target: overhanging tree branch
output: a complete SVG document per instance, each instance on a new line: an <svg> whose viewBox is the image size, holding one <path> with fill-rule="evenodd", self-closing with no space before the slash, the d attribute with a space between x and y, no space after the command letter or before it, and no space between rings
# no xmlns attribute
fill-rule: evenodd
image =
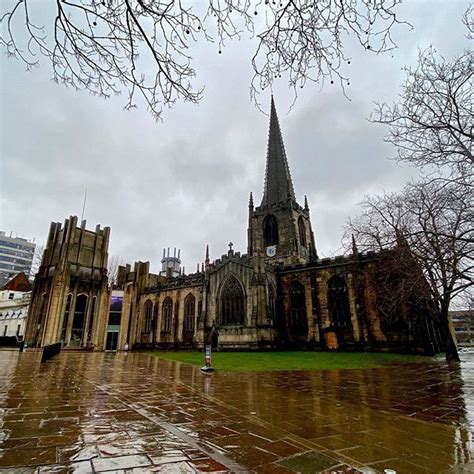
<svg viewBox="0 0 474 474"><path fill-rule="evenodd" d="M391 35L392 28L401 22L396 15L397 0L380 0L375 2L362 0L324 0L313 2L302 0L277 1L269 0L209 0L205 2L178 0L50 0L51 18L44 26L36 26L33 0L9 0L9 6L1 5L5 12L1 18L3 28L0 41L8 56L17 58L30 69L39 65L39 56L44 56L51 62L54 81L74 88L88 91L105 98L128 90L127 109L137 106L135 98L138 92L155 118L161 118L163 107L182 99L196 104L202 98L202 89L196 89L193 82L196 75L189 50L192 44L199 41L216 42L221 53L227 40L238 39L246 30L256 43L256 51L251 60L254 70L250 90L251 98L258 104L258 93L272 86L275 80L284 76L295 93L308 82L338 81L343 88L350 82L343 68L351 61L344 53L345 37L354 36L363 48L374 53L384 52L396 47ZM47 8L48 2L42 2L41 9Z"/></svg>

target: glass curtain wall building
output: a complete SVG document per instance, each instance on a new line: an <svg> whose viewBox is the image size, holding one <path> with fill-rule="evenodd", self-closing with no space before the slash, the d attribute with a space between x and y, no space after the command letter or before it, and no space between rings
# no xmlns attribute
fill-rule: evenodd
<svg viewBox="0 0 474 474"><path fill-rule="evenodd" d="M30 272L35 249L35 244L23 238L6 236L4 231L0 231L0 276L4 278L10 278L23 271L27 276Z"/></svg>

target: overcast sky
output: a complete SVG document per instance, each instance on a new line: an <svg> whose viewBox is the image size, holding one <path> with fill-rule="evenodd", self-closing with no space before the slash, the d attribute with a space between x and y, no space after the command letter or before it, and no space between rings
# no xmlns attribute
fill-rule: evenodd
<svg viewBox="0 0 474 474"><path fill-rule="evenodd" d="M143 106L130 112L123 111L125 97L103 100L53 84L49 65L45 60L40 68L26 74L21 63L1 57L1 116L0 229L44 244L51 221L62 221L71 214L80 216L85 188L89 190L85 215L88 229L99 223L112 228L110 252L131 263L136 260L150 260L152 272L158 271L163 247L179 247L187 273L195 270L196 262L203 260L206 242L210 244L211 258L219 258L232 240L235 250L245 252L249 192L253 191L255 203L259 204L262 196L268 127L268 117L256 109L249 99L249 84L252 74L250 63L254 42L242 41L229 44L219 56L215 45L201 45L196 52L197 84L205 85L205 97L199 105L179 104L164 113L164 123L156 123ZM356 214L363 195L401 187L416 171L386 160L396 152L382 140L387 130L366 121L376 100L390 101L394 99L405 76L401 67L416 64L418 48L433 44L448 59L468 45L460 19L468 3L461 0L412 0L399 8L400 16L413 23L414 31L399 26L393 34L400 48L392 53L377 56L348 43L347 54L351 54L349 102L338 87L308 84L289 113L292 95L283 81L274 85L274 95L297 198L301 205L307 194L319 256L330 256L340 251L342 228L348 216ZM270 92L262 98L269 110ZM54 2L44 0L45 8Z"/></svg>

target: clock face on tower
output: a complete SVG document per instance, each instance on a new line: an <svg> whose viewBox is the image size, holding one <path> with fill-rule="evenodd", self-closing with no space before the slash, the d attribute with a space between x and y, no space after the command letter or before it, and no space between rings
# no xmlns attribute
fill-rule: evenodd
<svg viewBox="0 0 474 474"><path fill-rule="evenodd" d="M269 257L274 257L276 254L276 245L272 245L274 246L268 246L266 249L266 255Z"/></svg>

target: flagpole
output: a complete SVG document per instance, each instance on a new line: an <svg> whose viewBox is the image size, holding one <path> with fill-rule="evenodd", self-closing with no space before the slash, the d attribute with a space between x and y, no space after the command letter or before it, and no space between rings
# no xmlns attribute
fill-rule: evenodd
<svg viewBox="0 0 474 474"><path fill-rule="evenodd" d="M85 192L83 204L81 219L81 223L82 223L84 216L85 209L87 196L87 189L86 187Z"/></svg>

